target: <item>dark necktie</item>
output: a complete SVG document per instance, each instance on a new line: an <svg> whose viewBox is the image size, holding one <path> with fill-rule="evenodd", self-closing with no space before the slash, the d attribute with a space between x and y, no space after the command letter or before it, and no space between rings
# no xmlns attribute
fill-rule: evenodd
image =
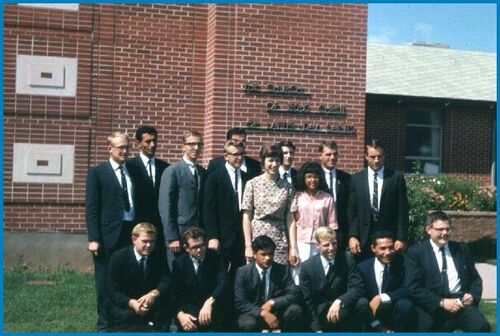
<svg viewBox="0 0 500 336"><path fill-rule="evenodd" d="M377 178L378 174L377 172L374 173L373 186L372 204L372 208L375 213L378 213L378 182Z"/></svg>
<svg viewBox="0 0 500 336"><path fill-rule="evenodd" d="M196 165L194 165L194 175L193 173L194 182L196 193L196 200L198 196L198 187L199 189L198 180L198 173L196 167Z"/></svg>
<svg viewBox="0 0 500 336"><path fill-rule="evenodd" d="M148 166L149 176L153 185L154 188L154 179L152 171L152 161L150 158L148 161Z"/></svg>
<svg viewBox="0 0 500 336"><path fill-rule="evenodd" d="M141 271L142 277L143 282L145 280L145 276L146 272L145 271L146 261L145 257L141 257L141 259L139 261L139 267Z"/></svg>
<svg viewBox="0 0 500 336"><path fill-rule="evenodd" d="M265 294L266 288L266 284L267 270L263 270L260 284L260 298L262 303L265 303L266 301L266 292Z"/></svg>
<svg viewBox="0 0 500 336"><path fill-rule="evenodd" d="M332 194L333 196L335 192L335 190L334 192L333 177L333 170L330 170L329 183L330 181L330 190Z"/></svg>
<svg viewBox="0 0 500 336"><path fill-rule="evenodd" d="M326 277L329 281L331 279L334 273L334 264L331 260L329 263L329 267L326 275Z"/></svg>
<svg viewBox="0 0 500 336"><path fill-rule="evenodd" d="M238 185L238 171L239 170L235 169L235 177L234 175L235 180L234 185L234 189L236 201L238 205L238 209L239 207L239 202Z"/></svg>
<svg viewBox="0 0 500 336"><path fill-rule="evenodd" d="M125 211L130 211L130 206L128 192L127 184L124 172L123 167L122 165L119 166L121 177L122 194L123 193Z"/></svg>
<svg viewBox="0 0 500 336"><path fill-rule="evenodd" d="M386 288L388 280L388 265L384 265L384 267L382 279L381 288L381 292L384 293L386 292Z"/></svg>
<svg viewBox="0 0 500 336"><path fill-rule="evenodd" d="M441 253L442 257L442 267L441 271L442 285L442 290L443 296L445 296L449 295L449 282L447 272L447 262L445 253L444 246L439 249Z"/></svg>
<svg viewBox="0 0 500 336"><path fill-rule="evenodd" d="M288 174L286 171L283 175L283 179L284 181L288 181L288 178L287 180L288 176Z"/></svg>

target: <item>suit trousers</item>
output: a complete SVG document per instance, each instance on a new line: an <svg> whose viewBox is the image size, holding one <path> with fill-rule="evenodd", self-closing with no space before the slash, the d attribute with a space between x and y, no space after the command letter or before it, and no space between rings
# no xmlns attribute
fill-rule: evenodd
<svg viewBox="0 0 500 336"><path fill-rule="evenodd" d="M456 313L450 313L441 309L438 310L433 316L417 306L418 324L418 332L425 332L432 331L439 332L452 332L457 329L459 329L465 332L491 332L491 327L486 319L476 306L470 305Z"/></svg>
<svg viewBox="0 0 500 336"><path fill-rule="evenodd" d="M383 326L398 332L412 332L416 331L416 310L411 300L403 298L394 303L390 302L379 305L379 306L374 317L369 305L369 301L365 298L358 299L357 308L357 312L361 318L367 325L365 332L370 330L369 324L377 318Z"/></svg>
<svg viewBox="0 0 500 336"><path fill-rule="evenodd" d="M296 332L303 331L304 322L303 319L303 311L301 307L297 304L293 304L289 306L282 312L271 312L276 315L280 323L281 331L284 332ZM259 332L263 330L268 328L265 324L262 317L256 317L248 313L244 313L239 316L238 321L238 326L241 331L246 332Z"/></svg>

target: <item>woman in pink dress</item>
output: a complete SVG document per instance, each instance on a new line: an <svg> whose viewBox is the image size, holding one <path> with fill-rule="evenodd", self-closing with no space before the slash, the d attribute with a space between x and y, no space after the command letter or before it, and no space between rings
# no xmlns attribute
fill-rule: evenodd
<svg viewBox="0 0 500 336"><path fill-rule="evenodd" d="M335 230L338 230L334 198L327 192L328 188L320 164L316 162L310 161L304 164L299 170L297 178L297 188L291 208L294 217L294 221L290 226L290 249L289 258L290 264L295 267L292 270L294 281L298 284L298 279L300 271L300 263L317 254L318 250L316 246L315 233L318 228L322 226L327 226Z"/></svg>

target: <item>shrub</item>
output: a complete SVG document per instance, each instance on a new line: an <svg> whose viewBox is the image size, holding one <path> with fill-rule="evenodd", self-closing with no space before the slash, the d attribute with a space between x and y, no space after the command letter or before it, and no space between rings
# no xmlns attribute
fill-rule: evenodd
<svg viewBox="0 0 500 336"><path fill-rule="evenodd" d="M408 239L410 244L415 243L423 239L424 235L424 225L428 210L494 211L496 211L496 189L492 186L486 186L470 180L442 175L432 176L418 175L406 176L409 204L409 219L410 223L409 228Z"/></svg>

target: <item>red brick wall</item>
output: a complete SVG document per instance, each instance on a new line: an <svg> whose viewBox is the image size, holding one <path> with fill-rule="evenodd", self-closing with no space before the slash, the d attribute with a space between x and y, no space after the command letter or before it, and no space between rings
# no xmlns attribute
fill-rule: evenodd
<svg viewBox="0 0 500 336"><path fill-rule="evenodd" d="M206 146L203 161L205 165L212 156L220 154L226 130L231 127L244 125L249 119L257 119L263 123L278 121L315 122L325 125L340 119L304 116L270 116L264 107L269 100L285 106L288 102L309 103L314 111L322 104L346 105L347 117L339 122L354 126L358 132L354 135L322 135L318 134L250 132L248 138L249 154L256 157L262 142L289 139L297 144L297 167L307 159L317 157L316 144L323 139L335 139L339 143L342 157L339 166L354 172L362 163L362 145L364 138L366 35L367 6L338 4L316 5L265 5L259 4L237 5L149 5L81 4L77 12L4 5L4 229L12 231L52 231L85 232L83 213L85 180L88 167L106 159L106 137L111 131L122 130L132 135L137 126L143 123L154 124L159 130L158 155L170 161L176 161L181 155L179 143L183 131L192 128L204 133ZM76 98L41 97L15 94L15 54L78 57L78 85ZM76 149L74 185L12 183L12 149L15 142L58 144L74 144ZM247 82L301 86L313 95L309 98L253 96L243 93L243 86Z"/></svg>
<svg viewBox="0 0 500 336"><path fill-rule="evenodd" d="M367 95L366 122L366 138L380 138L385 145L386 159L386 164L403 172L405 168L406 122L406 110L410 107L426 107L443 111L442 173L463 177L486 183L491 182L492 145L494 141L492 130L495 119L495 110L496 104L481 102L476 103L455 101L450 102L439 99L423 99L403 97Z"/></svg>

